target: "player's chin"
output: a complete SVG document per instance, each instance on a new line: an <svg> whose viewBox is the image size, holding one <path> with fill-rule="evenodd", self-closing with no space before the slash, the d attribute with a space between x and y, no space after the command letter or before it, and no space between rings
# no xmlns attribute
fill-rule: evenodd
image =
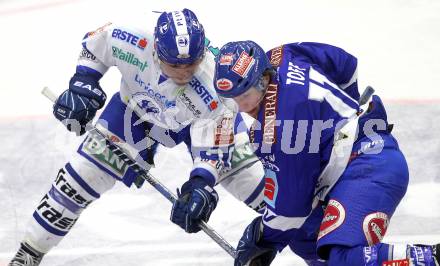
<svg viewBox="0 0 440 266"><path fill-rule="evenodd" d="M241 112L250 112L256 107L253 105L248 103L242 104L244 103L238 103L240 113Z"/></svg>
<svg viewBox="0 0 440 266"><path fill-rule="evenodd" d="M189 78L172 78L173 82L177 84L178 85L185 85L189 83L191 81L191 77Z"/></svg>

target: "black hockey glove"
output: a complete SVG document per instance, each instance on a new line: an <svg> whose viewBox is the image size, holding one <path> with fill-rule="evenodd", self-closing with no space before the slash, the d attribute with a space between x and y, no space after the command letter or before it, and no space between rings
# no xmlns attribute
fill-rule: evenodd
<svg viewBox="0 0 440 266"><path fill-rule="evenodd" d="M86 130L86 125L94 118L96 111L104 106L106 99L106 95L100 86L98 80L92 77L76 73L71 79L69 83L69 88L60 95L54 105L53 110L53 115L66 126L68 130L74 132L78 135L84 134Z"/></svg>
<svg viewBox="0 0 440 266"><path fill-rule="evenodd" d="M208 221L211 214L214 210L218 201L218 194L213 188L209 186L203 178L199 177L193 177L182 185L181 192L178 191L178 200L175 201L173 205L170 219L174 223L178 225L189 233L194 233L200 231L201 229L198 224L202 220L206 222Z"/></svg>
<svg viewBox="0 0 440 266"><path fill-rule="evenodd" d="M255 266L267 266L271 264L276 255L276 250L272 248L263 247L261 242L262 234L261 228L262 218L263 217L259 216L252 221L247 227L244 232L238 244L237 249L237 256L234 263L234 266L242 266L246 265Z"/></svg>

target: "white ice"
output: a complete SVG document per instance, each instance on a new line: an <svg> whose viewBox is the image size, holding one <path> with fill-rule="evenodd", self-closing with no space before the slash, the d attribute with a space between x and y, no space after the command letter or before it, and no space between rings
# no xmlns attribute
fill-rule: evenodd
<svg viewBox="0 0 440 266"><path fill-rule="evenodd" d="M214 2L190 0L184 1L151 1L129 0L123 1L81 0L1 0L0 5L1 52L0 75L0 145L3 151L0 155L0 266L6 264L15 252L24 233L26 224L39 200L48 189L58 170L75 150L80 140L65 131L51 116L51 104L39 94L43 86L48 86L58 92L66 89L68 81L73 73L82 38L85 32L93 30L109 21L144 20L146 27L152 30L157 16L152 10L172 10L187 7L195 11L206 29L208 37L219 46L228 41L250 39L257 41L266 49L290 42L313 41L330 43L344 48L359 57L359 74L361 86L372 85L388 104L390 120L396 123L395 133L410 165L411 179L408 191L391 222L386 241L394 243L436 243L440 241L439 153L440 79L440 2L433 0L350 1L346 0L244 1L225 0ZM231 265L233 260L204 234L187 235L169 221L170 204L148 185L139 190L118 185L86 210L69 235L47 255L42 265ZM244 228L255 214L219 188L221 200L209 223L214 228L235 246ZM179 187L189 172L190 159L181 146L172 150L162 150L159 154L159 164L153 173L172 189ZM118 89L120 74L112 70L103 78L102 86L110 95ZM276 258L273 265L305 265L287 249Z"/></svg>

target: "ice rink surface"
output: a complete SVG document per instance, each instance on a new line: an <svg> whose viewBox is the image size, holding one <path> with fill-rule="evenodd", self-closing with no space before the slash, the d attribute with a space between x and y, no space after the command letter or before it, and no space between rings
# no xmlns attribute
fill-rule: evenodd
<svg viewBox="0 0 440 266"><path fill-rule="evenodd" d="M317 41L339 45L359 57L359 74L361 86L372 85L384 99L388 109L390 122L395 124L394 132L409 163L411 179L407 193L392 219L385 241L393 243L436 243L440 241L440 161L438 157L440 150L440 74L440 53L438 47L440 40L440 2L434 0L354 1L271 1L263 6L257 1L220 1L216 5L203 1L150 1L58 0L2 0L0 4L0 27L2 31L0 75L0 154L0 266L5 265L15 252L24 233L26 224L40 199L49 188L59 169L76 149L81 140L68 133L51 115L51 105L40 93L41 88L47 85L58 91L64 90L74 70L81 39L86 31L93 30L109 21L144 20L146 27L153 29L156 16L151 10L171 10L187 7L196 12L210 39L220 46L230 40L254 39L267 49L283 43L301 41ZM87 209L65 239L47 255L41 265L61 266L76 265L232 265L232 259L203 233L188 235L169 221L170 203L147 184L141 189L129 189L118 183L114 189L104 195ZM213 227L235 246L245 227L255 214L219 188L220 202L209 223ZM153 174L173 190L185 181L190 169L190 158L181 145L174 149L163 149L159 152ZM102 87L110 94L118 89L120 75L112 69L102 80ZM276 259L272 265L305 265L286 249Z"/></svg>

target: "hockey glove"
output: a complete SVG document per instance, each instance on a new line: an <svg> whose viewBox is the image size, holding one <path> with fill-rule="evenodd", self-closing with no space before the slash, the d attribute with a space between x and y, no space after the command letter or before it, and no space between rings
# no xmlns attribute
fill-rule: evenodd
<svg viewBox="0 0 440 266"><path fill-rule="evenodd" d="M218 194L213 188L209 186L203 178L195 176L183 184L180 193L178 192L178 200L175 201L173 205L170 219L174 223L178 225L189 233L194 233L199 231L202 229L198 225L200 221L208 221L211 214L216 207L218 200Z"/></svg>
<svg viewBox="0 0 440 266"><path fill-rule="evenodd" d="M59 120L66 126L68 130L74 132L78 135L84 134L86 130L86 125L94 118L96 111L104 106L106 99L106 95L100 86L98 81L94 78L84 75L76 74L70 79L69 88L60 95L54 105L53 114Z"/></svg>
<svg viewBox="0 0 440 266"><path fill-rule="evenodd" d="M276 255L276 250L272 248L261 247L262 230L261 229L262 218L263 217L259 216L252 221L247 227L244 232L238 244L237 249L237 256L234 263L234 266L242 266L246 265L255 266L266 266L271 264Z"/></svg>

